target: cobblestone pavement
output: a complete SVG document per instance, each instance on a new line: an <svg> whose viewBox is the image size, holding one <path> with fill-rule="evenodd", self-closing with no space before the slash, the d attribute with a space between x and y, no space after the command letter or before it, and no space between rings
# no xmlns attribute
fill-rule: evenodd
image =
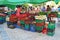
<svg viewBox="0 0 60 40"><path fill-rule="evenodd" d="M0 24L0 40L60 40L60 30L59 32L60 28L60 27L56 27L55 34L54 36L50 36L40 33L35 32L27 31L21 29L15 28L16 29L11 29L7 28L7 26L5 22L4 24Z"/></svg>

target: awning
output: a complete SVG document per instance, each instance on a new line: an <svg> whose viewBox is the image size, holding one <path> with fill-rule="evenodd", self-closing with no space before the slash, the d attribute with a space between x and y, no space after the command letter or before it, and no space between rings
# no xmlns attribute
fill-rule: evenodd
<svg viewBox="0 0 60 40"><path fill-rule="evenodd" d="M30 0L6 0L6 2L4 3L14 5L19 5L30 2Z"/></svg>
<svg viewBox="0 0 60 40"><path fill-rule="evenodd" d="M34 4L38 4L43 3L49 0L30 0L30 3Z"/></svg>
<svg viewBox="0 0 60 40"><path fill-rule="evenodd" d="M14 9L16 5L21 5L25 3L37 4L39 4L47 1L49 0L0 0L0 6L1 4L6 5L11 8Z"/></svg>
<svg viewBox="0 0 60 40"><path fill-rule="evenodd" d="M21 5L25 3L30 2L30 0L0 0L0 5L2 5L2 4L7 6L12 9L15 9L16 5Z"/></svg>
<svg viewBox="0 0 60 40"><path fill-rule="evenodd" d="M0 0L0 5L4 3L4 0Z"/></svg>
<svg viewBox="0 0 60 40"><path fill-rule="evenodd" d="M57 3L60 2L60 0L53 0Z"/></svg>

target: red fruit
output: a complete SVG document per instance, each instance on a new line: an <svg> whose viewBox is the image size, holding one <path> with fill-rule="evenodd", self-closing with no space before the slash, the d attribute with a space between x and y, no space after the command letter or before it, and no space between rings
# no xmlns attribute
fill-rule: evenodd
<svg viewBox="0 0 60 40"><path fill-rule="evenodd" d="M15 14L12 14L9 19L11 23L12 22L17 22L18 19L17 18Z"/></svg>

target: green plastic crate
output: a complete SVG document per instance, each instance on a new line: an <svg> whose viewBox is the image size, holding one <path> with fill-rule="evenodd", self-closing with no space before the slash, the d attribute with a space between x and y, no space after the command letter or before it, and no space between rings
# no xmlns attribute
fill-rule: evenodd
<svg viewBox="0 0 60 40"><path fill-rule="evenodd" d="M20 24L24 24L26 23L22 20L20 20Z"/></svg>
<svg viewBox="0 0 60 40"><path fill-rule="evenodd" d="M0 16L0 20L1 20L5 17Z"/></svg>
<svg viewBox="0 0 60 40"><path fill-rule="evenodd" d="M48 26L49 29L55 29L55 23L49 23Z"/></svg>
<svg viewBox="0 0 60 40"><path fill-rule="evenodd" d="M42 20L36 19L35 21L38 23L44 22L46 20Z"/></svg>
<svg viewBox="0 0 60 40"><path fill-rule="evenodd" d="M43 26L41 27L36 26L36 30L39 31L39 30L43 30L44 27Z"/></svg>
<svg viewBox="0 0 60 40"><path fill-rule="evenodd" d="M25 25L26 24L21 24L21 28L24 29Z"/></svg>
<svg viewBox="0 0 60 40"><path fill-rule="evenodd" d="M0 17L0 20L4 19Z"/></svg>
<svg viewBox="0 0 60 40"><path fill-rule="evenodd" d="M30 25L29 24L25 24L25 28L28 29L30 28Z"/></svg>
<svg viewBox="0 0 60 40"><path fill-rule="evenodd" d="M52 36L56 33L54 32L48 32L47 35Z"/></svg>
<svg viewBox="0 0 60 40"><path fill-rule="evenodd" d="M46 15L46 12L40 12L39 15Z"/></svg>

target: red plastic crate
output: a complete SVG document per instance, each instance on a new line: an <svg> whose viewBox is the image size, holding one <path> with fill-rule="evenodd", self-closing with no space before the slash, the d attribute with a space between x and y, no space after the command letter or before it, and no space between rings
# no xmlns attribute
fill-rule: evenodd
<svg viewBox="0 0 60 40"><path fill-rule="evenodd" d="M43 28L42 32L43 34L47 34L47 28Z"/></svg>
<svg viewBox="0 0 60 40"><path fill-rule="evenodd" d="M44 22L40 23L36 23L36 26L44 26Z"/></svg>
<svg viewBox="0 0 60 40"><path fill-rule="evenodd" d="M57 17L57 15L55 14L49 14L48 17Z"/></svg>
<svg viewBox="0 0 60 40"><path fill-rule="evenodd" d="M25 24L30 24L32 22L28 21L25 21Z"/></svg>

